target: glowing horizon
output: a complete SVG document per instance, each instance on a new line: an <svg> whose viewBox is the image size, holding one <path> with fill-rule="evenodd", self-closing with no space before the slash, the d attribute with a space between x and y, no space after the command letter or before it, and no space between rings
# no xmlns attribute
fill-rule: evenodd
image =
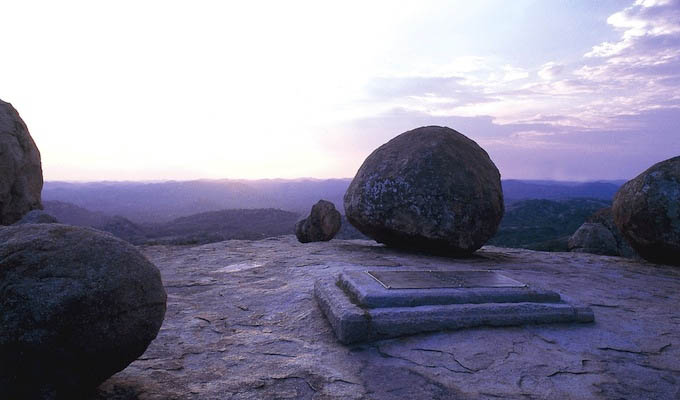
<svg viewBox="0 0 680 400"><path fill-rule="evenodd" d="M398 134L423 125L446 125L472 138L488 152L505 179L543 179L579 181L630 179L655 163L680 154L680 12L680 0L621 0L562 2L486 0L472 4L431 1L399 7L392 2L344 2L340 4L298 1L245 4L166 1L99 3L83 1L52 2L38 1L14 2L3 7L6 21L0 28L7 39L4 54L12 56L0 75L0 98L16 106L41 151L45 181L249 179L351 178L370 152Z"/></svg>

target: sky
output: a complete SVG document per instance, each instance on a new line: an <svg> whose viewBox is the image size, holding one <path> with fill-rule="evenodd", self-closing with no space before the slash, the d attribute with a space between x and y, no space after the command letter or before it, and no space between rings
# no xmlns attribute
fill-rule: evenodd
<svg viewBox="0 0 680 400"><path fill-rule="evenodd" d="M213 178L351 178L372 150L403 132L425 125L446 125L472 138L487 151L505 179L603 180L630 179L657 162L680 154L680 0L589 0L369 1L138 1L1 1L0 99L12 103L24 119L41 152L45 180L156 180Z"/></svg>

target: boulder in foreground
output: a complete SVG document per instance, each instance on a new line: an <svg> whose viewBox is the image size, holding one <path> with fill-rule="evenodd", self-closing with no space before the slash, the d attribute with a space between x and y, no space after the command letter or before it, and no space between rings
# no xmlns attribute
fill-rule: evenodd
<svg viewBox="0 0 680 400"><path fill-rule="evenodd" d="M652 262L680 265L680 156L657 163L633 179L622 186L615 196L612 208L615 223L625 238L640 256Z"/></svg>
<svg viewBox="0 0 680 400"><path fill-rule="evenodd" d="M41 193L43 182L40 154L25 124L15 109L10 104L0 100L0 225L9 225L19 220L27 212L34 209L42 209L41 200Z"/></svg>
<svg viewBox="0 0 680 400"><path fill-rule="evenodd" d="M92 389L139 357L156 336L163 321L166 307L166 295L158 269L131 245L108 234L90 229L56 224L28 224L0 228L0 392L7 398L77 398L84 392Z"/></svg>
<svg viewBox="0 0 680 400"><path fill-rule="evenodd" d="M428 126L405 132L375 150L363 163L345 194L344 205L347 218L358 230L377 241L390 246L457 255L467 255L478 249L495 234L504 212L503 195L498 170L485 151L473 141L455 130L446 127Z"/></svg>
<svg viewBox="0 0 680 400"><path fill-rule="evenodd" d="M310 215L306 218L296 223L295 230L296 237L302 243L321 241L329 241L337 234L341 226L341 214L335 208L334 203L324 200L319 200L312 208Z"/></svg>

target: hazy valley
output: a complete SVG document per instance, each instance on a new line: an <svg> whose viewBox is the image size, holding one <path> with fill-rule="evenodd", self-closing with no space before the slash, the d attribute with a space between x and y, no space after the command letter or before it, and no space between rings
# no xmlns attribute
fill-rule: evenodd
<svg viewBox="0 0 680 400"><path fill-rule="evenodd" d="M320 199L326 199L334 203L339 211L344 214L342 199L351 179L302 179L298 180L209 180L154 182L99 182L85 183L45 182L42 194L45 210L64 223L92 227L109 232L133 243L202 244L231 239L257 239L293 233L294 223L307 214L314 203ZM576 182L507 180L502 182L506 205L506 212L497 234L488 244L552 251L566 251L566 239L594 212L609 205L614 194L622 182L615 181L582 183ZM343 216L343 223L337 239L366 238L350 225Z"/></svg>

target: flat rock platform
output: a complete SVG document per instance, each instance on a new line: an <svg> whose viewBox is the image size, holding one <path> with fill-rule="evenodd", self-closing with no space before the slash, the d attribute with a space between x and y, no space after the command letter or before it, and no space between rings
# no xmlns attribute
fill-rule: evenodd
<svg viewBox="0 0 680 400"><path fill-rule="evenodd" d="M459 259L404 252L362 240L301 244L291 235L255 241L228 241L198 246L150 246L140 248L159 268L168 294L168 309L159 336L139 359L101 385L92 399L197 399L635 399L680 399L680 268L621 258L572 253L547 253L485 246L471 258ZM340 343L314 297L315 281L354 271L374 271L494 271L538 291L533 296L559 294L570 303L592 308L596 320L590 323L533 324L509 327L482 327L428 333L347 345Z"/></svg>

